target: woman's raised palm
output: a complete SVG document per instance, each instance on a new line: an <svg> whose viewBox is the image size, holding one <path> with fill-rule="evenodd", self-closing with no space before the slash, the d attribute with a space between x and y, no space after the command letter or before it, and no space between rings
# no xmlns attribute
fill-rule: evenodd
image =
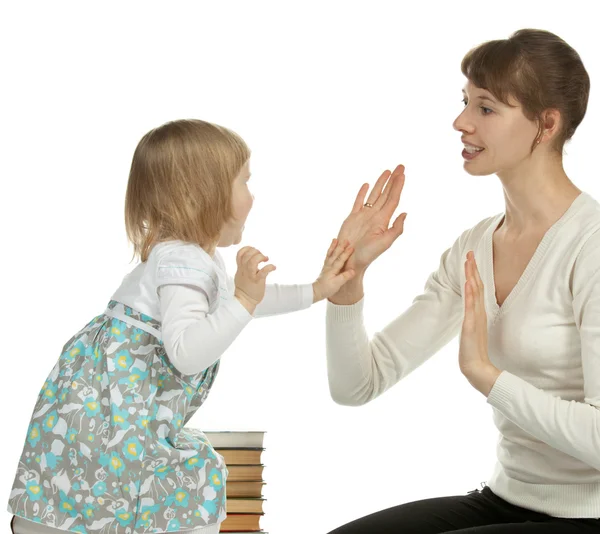
<svg viewBox="0 0 600 534"><path fill-rule="evenodd" d="M364 199L369 187L368 183L363 184L357 195L352 211L342 224L338 236L339 241L348 240L354 248L354 252L344 265L344 270L363 271L397 239L403 232L406 213L401 213L394 221L393 226L389 227L390 220L399 203L400 197L404 184L404 165L398 165L392 174L389 170L384 171L377 181L366 202L373 207L365 206Z"/></svg>

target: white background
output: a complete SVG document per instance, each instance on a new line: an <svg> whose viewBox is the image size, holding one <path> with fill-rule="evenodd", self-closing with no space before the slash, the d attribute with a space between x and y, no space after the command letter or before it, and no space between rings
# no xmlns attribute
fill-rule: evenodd
<svg viewBox="0 0 600 534"><path fill-rule="evenodd" d="M589 10L596 2L502 2L376 3L250 2L207 3L99 2L12 2L0 12L2 66L1 177L3 380L0 389L3 439L0 475L2 501L6 503L38 391L69 337L103 309L124 275L134 267L123 223L124 194L133 150L144 132L168 120L199 117L238 131L253 151L251 188L256 198L241 245L253 245L269 256L278 269L268 277L271 283L310 283L318 276L328 246L351 207L359 187L399 163L406 164L406 184L397 213L408 212L404 235L372 265L366 276L365 322L373 334L408 307L445 251L465 228L505 209L501 186L496 176L472 177L463 170L460 137L451 124L462 108L460 60L471 47L528 26L556 32L579 52L593 82L587 115L567 150L564 167L577 186L600 199L597 169L600 60L597 51L597 31ZM253 320L223 356L220 373L209 398L190 424L206 430L231 429L266 430L264 530L277 534L324 533L352 519L408 500L467 492L489 478L495 459L496 434L485 398L468 384L457 367L457 338L396 387L364 407L341 407L330 399L327 382L324 337L324 301L296 314ZM238 247L221 250L233 275Z"/></svg>

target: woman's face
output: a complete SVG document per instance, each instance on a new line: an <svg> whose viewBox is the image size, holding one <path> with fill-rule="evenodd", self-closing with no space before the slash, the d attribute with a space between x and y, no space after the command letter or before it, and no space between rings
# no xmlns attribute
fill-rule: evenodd
<svg viewBox="0 0 600 534"><path fill-rule="evenodd" d="M531 157L531 145L538 131L538 125L524 116L520 105L513 99L509 100L513 108L497 101L489 91L476 87L469 80L463 91L465 107L461 114L454 120L453 127L462 134L461 139L465 145L463 152L464 168L470 175L487 175L495 173L512 172L518 169L520 165ZM473 146L484 150L474 151Z"/></svg>
<svg viewBox="0 0 600 534"><path fill-rule="evenodd" d="M254 198L249 189L248 182L250 178L249 159L242 167L239 174L234 180L232 184L232 204L233 216L231 220L226 222L221 232L219 241L217 246L223 247L241 243L241 241L245 222L253 204Z"/></svg>

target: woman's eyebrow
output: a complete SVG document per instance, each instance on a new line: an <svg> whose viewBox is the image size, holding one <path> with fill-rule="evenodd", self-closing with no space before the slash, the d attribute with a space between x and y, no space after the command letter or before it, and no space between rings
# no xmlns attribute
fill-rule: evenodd
<svg viewBox="0 0 600 534"><path fill-rule="evenodd" d="M496 101L490 97L484 95L480 95L475 98L477 98L481 100L487 100L493 103L496 103ZM466 92L463 90L462 89L462 93L466 96Z"/></svg>

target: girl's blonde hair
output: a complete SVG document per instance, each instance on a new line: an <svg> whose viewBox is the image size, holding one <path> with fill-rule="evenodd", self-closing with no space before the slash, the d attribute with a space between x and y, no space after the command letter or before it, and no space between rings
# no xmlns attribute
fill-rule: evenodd
<svg viewBox="0 0 600 534"><path fill-rule="evenodd" d="M125 222L127 237L134 247L134 257L139 256L142 262L146 261L153 246L158 242L175 239L198 244L203 247L215 244L223 225L232 215L232 183L252 153L238 134L224 127L200 120L179 120L166 123L152 130L142 137L134 152L125 199Z"/></svg>

